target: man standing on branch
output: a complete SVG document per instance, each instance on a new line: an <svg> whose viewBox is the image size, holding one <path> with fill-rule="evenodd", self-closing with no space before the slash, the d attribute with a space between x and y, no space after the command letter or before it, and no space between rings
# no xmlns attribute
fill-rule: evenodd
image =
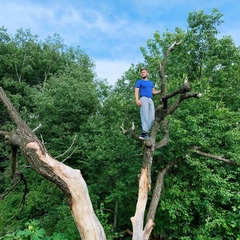
<svg viewBox="0 0 240 240"><path fill-rule="evenodd" d="M136 104L141 107L140 108L140 112L142 129L142 133L139 138L139 139L146 140L150 137L149 136L148 134L153 124L155 116L155 109L153 99L152 100L153 95L160 94L161 90L156 90L154 89L154 85L152 81L148 80L148 76L149 74L146 68L141 68L140 72L142 79L137 81L135 85L135 96Z"/></svg>

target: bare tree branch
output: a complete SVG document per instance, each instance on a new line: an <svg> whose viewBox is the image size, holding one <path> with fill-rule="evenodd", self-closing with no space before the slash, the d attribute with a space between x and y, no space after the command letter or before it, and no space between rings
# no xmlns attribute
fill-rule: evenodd
<svg viewBox="0 0 240 240"><path fill-rule="evenodd" d="M186 77L182 86L177 90L171 93L166 95L164 98L164 99L168 99L173 97L177 95L178 94L182 94L190 91L191 90L190 85L188 81L188 78Z"/></svg>
<svg viewBox="0 0 240 240"><path fill-rule="evenodd" d="M17 178L16 176L13 181L14 185L9 189L5 191L6 192L0 195L0 200L3 200L8 194L9 193L14 189L15 189L17 185L21 182L21 178L19 177Z"/></svg>
<svg viewBox="0 0 240 240"><path fill-rule="evenodd" d="M42 124L40 122L39 125L32 131L34 132L40 128L41 126L42 128Z"/></svg>
<svg viewBox="0 0 240 240"><path fill-rule="evenodd" d="M189 93L181 94L176 102L168 109L167 113L168 115L173 113L180 105L181 102L186 99L191 98L200 98L202 95L198 93L192 92L193 93Z"/></svg>
<svg viewBox="0 0 240 240"><path fill-rule="evenodd" d="M218 156L211 154L206 153L199 150L198 151L199 147L195 146L191 148L193 149L192 150L193 152L203 156L211 158L217 160L230 164L236 165L240 166L240 163L235 162L231 160L225 158L221 156Z"/></svg>
<svg viewBox="0 0 240 240"><path fill-rule="evenodd" d="M11 178L13 178L15 174L17 165L17 154L18 148L14 146L10 147L12 148L10 162L10 174Z"/></svg>
<svg viewBox="0 0 240 240"><path fill-rule="evenodd" d="M24 181L23 182L25 187L24 186L24 190L21 202L19 204L17 209L15 213L9 220L9 221L13 219L17 213L18 212L22 212L23 208L24 208L26 196L29 190L27 186L27 182L22 172L19 172L18 175L20 176L20 180Z"/></svg>
<svg viewBox="0 0 240 240"><path fill-rule="evenodd" d="M167 62L167 60L171 52L174 50L175 46L176 46L180 45L182 41L177 42L175 41L168 49L166 52L165 57L164 55L164 59L162 65L163 66L165 66Z"/></svg>
<svg viewBox="0 0 240 240"><path fill-rule="evenodd" d="M32 133L31 129L29 128L27 124L23 121L22 120L16 109L6 95L2 87L0 87L0 99L5 107L8 113L8 114L12 120L16 125L18 127L24 128L27 134L28 132Z"/></svg>
<svg viewBox="0 0 240 240"><path fill-rule="evenodd" d="M149 221L150 219L154 220L158 204L161 194L164 183L164 178L166 174L171 168L173 165L177 163L182 161L183 159L184 158L180 157L179 158L173 161L171 161L160 171L159 172L156 179L155 187L153 191L153 194L149 209L147 216L146 221Z"/></svg>
<svg viewBox="0 0 240 240"><path fill-rule="evenodd" d="M167 126L168 122L166 118L164 118L160 123L160 129L163 136L162 140L156 143L155 148L156 149L162 148L163 146L167 145L170 139L169 134L169 132Z"/></svg>
<svg viewBox="0 0 240 240"><path fill-rule="evenodd" d="M54 158L57 159L62 156L63 156L71 149L75 142L77 135L75 135L73 140L69 148L64 152L56 157ZM74 152L76 150L75 148ZM71 153L71 155L72 155L72 154Z"/></svg>
<svg viewBox="0 0 240 240"><path fill-rule="evenodd" d="M0 131L0 135L6 137L4 136L10 135L10 132L2 131Z"/></svg>
<svg viewBox="0 0 240 240"><path fill-rule="evenodd" d="M72 156L74 152L79 148L77 147L75 147L75 148L70 155L63 160L61 161L64 162Z"/></svg>
<svg viewBox="0 0 240 240"><path fill-rule="evenodd" d="M18 172L14 175L13 182L13 186L7 190L5 191L6 192L0 195L0 201L4 199L10 192L16 188L21 181L23 181L25 186L24 193L23 199L24 197L24 200L28 190L27 183L24 177L22 172Z"/></svg>
<svg viewBox="0 0 240 240"><path fill-rule="evenodd" d="M167 61L168 58L171 52L174 50L175 46L179 45L181 44L181 40L180 42L176 42L176 40L168 49L166 52L162 63L159 64L159 73L161 81L161 94L163 97L166 93L166 87L165 72L165 68ZM161 100L160 101L161 103Z"/></svg>
<svg viewBox="0 0 240 240"><path fill-rule="evenodd" d="M128 130L124 129L124 124L121 125L121 127L123 134L127 135L125 134L127 134L131 135L134 139L139 140L139 135L135 133L135 129L134 122L132 122L132 127L129 129Z"/></svg>

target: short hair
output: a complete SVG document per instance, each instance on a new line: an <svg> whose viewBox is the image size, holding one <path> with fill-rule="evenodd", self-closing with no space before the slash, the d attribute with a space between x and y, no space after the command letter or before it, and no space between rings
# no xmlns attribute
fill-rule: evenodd
<svg viewBox="0 0 240 240"><path fill-rule="evenodd" d="M149 70L145 67L143 67L140 69L140 73L144 70L148 71Z"/></svg>

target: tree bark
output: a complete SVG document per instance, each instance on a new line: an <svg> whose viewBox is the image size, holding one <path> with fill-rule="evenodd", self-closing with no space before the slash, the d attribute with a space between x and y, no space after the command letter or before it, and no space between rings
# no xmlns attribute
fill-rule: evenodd
<svg viewBox="0 0 240 240"><path fill-rule="evenodd" d="M72 212L73 217L79 232L82 240L104 240L106 239L104 231L93 209L86 183L81 174L80 170L74 169L58 161L48 154L44 147L33 132L22 119L0 86L0 99L6 108L10 117L14 121L17 126L17 131L7 132L0 131L0 135L3 135L10 146L19 148L31 167L44 177L56 184L66 195L68 204Z"/></svg>

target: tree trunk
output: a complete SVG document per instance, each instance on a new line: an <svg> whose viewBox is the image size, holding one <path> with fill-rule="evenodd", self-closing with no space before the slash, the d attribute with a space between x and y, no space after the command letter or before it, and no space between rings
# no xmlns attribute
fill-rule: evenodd
<svg viewBox="0 0 240 240"><path fill-rule="evenodd" d="M139 181L139 188L138 199L135 213L134 217L131 218L131 220L133 228L133 235L132 239L135 240L139 240L143 239L143 234L144 216L145 210L148 197L148 169L146 168L142 168L141 171L141 173Z"/></svg>
<svg viewBox="0 0 240 240"><path fill-rule="evenodd" d="M92 205L89 195L86 183L83 178L80 171L72 168L56 160L46 153L42 153L40 146L37 142L29 142L22 150L23 154L28 160L32 167L36 169L41 175L47 178L52 181L66 193L71 211L77 227L82 239L90 240L88 239L101 240L106 239L102 227L95 214Z"/></svg>
<svg viewBox="0 0 240 240"><path fill-rule="evenodd" d="M7 110L10 116L17 126L17 131L5 132L0 131L0 135L3 135L10 146L19 148L31 167L44 177L53 182L67 195L67 201L72 212L73 217L79 232L82 240L105 240L106 238L102 227L93 209L86 183L81 174L80 170L73 169L65 164L58 161L49 155L42 144L28 126L23 121L10 101L5 94L2 88L0 88L0 98Z"/></svg>
<svg viewBox="0 0 240 240"><path fill-rule="evenodd" d="M164 69L168 58L173 48L182 42L174 42L169 48L166 52L162 63L160 63L160 72L159 72L161 83L161 92L159 102L155 112L155 118L154 123L151 130L150 138L144 142L143 161L139 182L139 191L135 215L131 219L132 224L133 228L133 240L147 240L149 239L154 226L154 220L157 207L160 199L161 193L163 186L164 177L169 169L179 160L168 163L162 171L159 171L153 193L151 202L149 206L148 213L146 219L145 228L144 225L146 207L148 199L148 192L151 188L151 170L153 159L154 152L168 144L169 140L169 133L167 125L168 123L167 116L173 113L179 106L182 101L189 98L199 98L201 95L197 93L189 93L190 87L186 77L184 84L177 90L167 95L166 83L165 78L166 75ZM167 100L179 94L179 97L169 108ZM162 139L158 142L156 142L156 137L160 129L162 135ZM124 130L124 134L129 133L136 139L136 137L133 130Z"/></svg>

